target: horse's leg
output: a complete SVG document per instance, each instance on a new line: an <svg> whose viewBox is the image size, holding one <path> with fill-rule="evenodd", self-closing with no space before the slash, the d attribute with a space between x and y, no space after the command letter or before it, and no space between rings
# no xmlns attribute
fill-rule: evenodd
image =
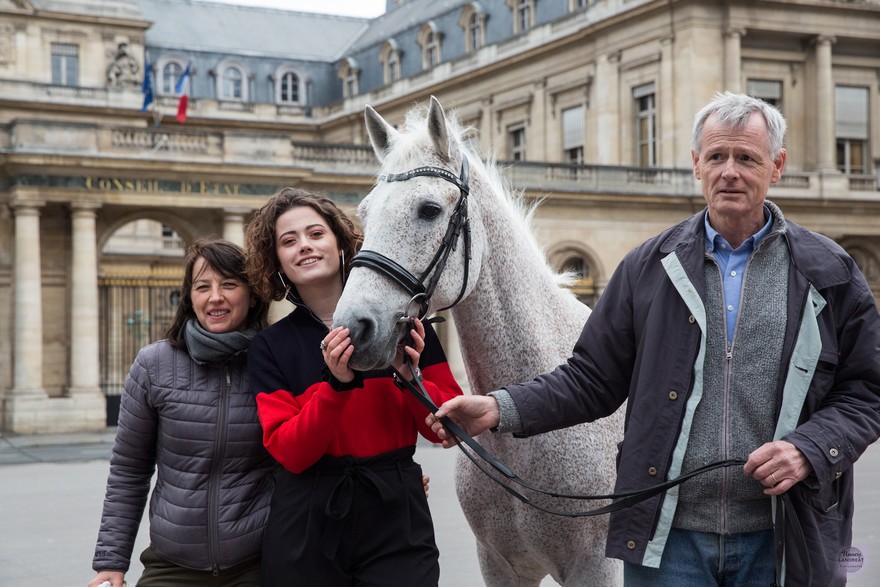
<svg viewBox="0 0 880 587"><path fill-rule="evenodd" d="M537 563L531 564L519 557L514 568L508 559L490 545L486 544L478 539L477 544L477 555L483 579L486 587L538 587L547 572Z"/></svg>
<svg viewBox="0 0 880 587"><path fill-rule="evenodd" d="M567 570L565 580L561 583L563 587L581 587L587 585L598 587L620 587L623 583L622 563L618 560L596 555L586 555L578 558L577 562Z"/></svg>

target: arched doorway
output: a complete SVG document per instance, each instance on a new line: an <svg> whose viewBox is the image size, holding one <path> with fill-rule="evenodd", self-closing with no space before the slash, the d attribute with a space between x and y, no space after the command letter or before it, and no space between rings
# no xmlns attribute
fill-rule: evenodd
<svg viewBox="0 0 880 587"><path fill-rule="evenodd" d="M597 279L598 271L591 255L580 246L569 244L560 246L549 255L551 263L557 271L569 274L574 280L567 285L581 302L591 307L595 305L598 298Z"/></svg>
<svg viewBox="0 0 880 587"><path fill-rule="evenodd" d="M183 273L184 242L173 227L155 220L139 219L125 224L113 232L101 249L101 259L99 275L99 295L101 388L107 399L107 426L115 426L117 422L123 385L132 363L141 348L164 337L173 318L181 294L180 289Z"/></svg>

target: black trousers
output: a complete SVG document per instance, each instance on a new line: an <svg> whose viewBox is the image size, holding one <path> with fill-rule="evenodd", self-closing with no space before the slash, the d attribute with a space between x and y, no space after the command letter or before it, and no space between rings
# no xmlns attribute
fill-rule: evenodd
<svg viewBox="0 0 880 587"><path fill-rule="evenodd" d="M263 587L299 587L309 585L328 587L437 587L439 580L439 559L430 512L423 488L421 467L413 461L414 446L366 459L325 457L302 475L279 470L264 542L261 573Z"/></svg>

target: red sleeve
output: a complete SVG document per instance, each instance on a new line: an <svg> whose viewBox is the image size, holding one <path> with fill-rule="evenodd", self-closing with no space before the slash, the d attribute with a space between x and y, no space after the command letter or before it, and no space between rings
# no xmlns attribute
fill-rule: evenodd
<svg viewBox="0 0 880 587"><path fill-rule="evenodd" d="M284 467L294 473L300 473L317 462L326 452L336 433L346 404L352 396L352 391L336 392L327 382L320 382L310 387L307 392L297 397L282 389L271 393L259 393L256 398L258 413L263 430L263 444L271 455Z"/></svg>

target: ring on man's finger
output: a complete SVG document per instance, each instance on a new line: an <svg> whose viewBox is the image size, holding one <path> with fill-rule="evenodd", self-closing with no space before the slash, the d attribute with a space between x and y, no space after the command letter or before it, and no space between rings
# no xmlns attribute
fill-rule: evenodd
<svg viewBox="0 0 880 587"><path fill-rule="evenodd" d="M321 350L321 351L325 351L328 347L328 346L326 342L322 340L319 345Z"/></svg>
<svg viewBox="0 0 880 587"><path fill-rule="evenodd" d="M775 476L775 473L771 473L770 477L772 478L772 486L776 486L778 483L778 482Z"/></svg>

